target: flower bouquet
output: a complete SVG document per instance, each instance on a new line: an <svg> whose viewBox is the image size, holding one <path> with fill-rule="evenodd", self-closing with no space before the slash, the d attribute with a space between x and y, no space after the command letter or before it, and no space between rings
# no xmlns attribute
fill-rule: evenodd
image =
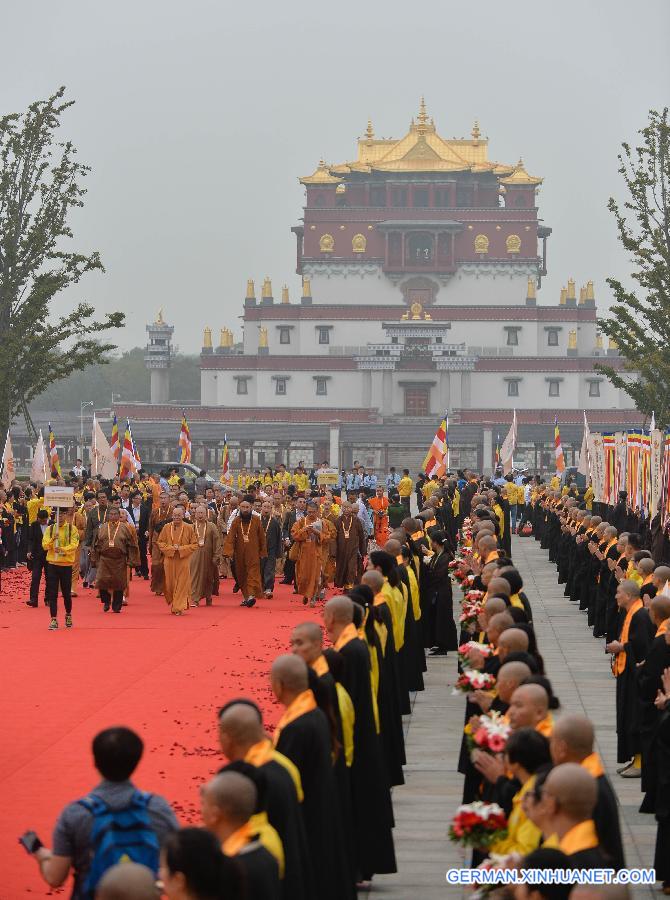
<svg viewBox="0 0 670 900"><path fill-rule="evenodd" d="M478 618L483 606L482 602L483 592L475 590L469 590L466 593L461 606L461 612L459 618L459 623L465 631L475 631L478 627Z"/></svg>
<svg viewBox="0 0 670 900"><path fill-rule="evenodd" d="M459 806L449 829L449 837L451 841L465 847L487 848L493 843L505 837L507 829L507 819L501 807L494 803L487 804L481 801Z"/></svg>
<svg viewBox="0 0 670 900"><path fill-rule="evenodd" d="M469 650L477 650L486 658L491 654L492 650L491 646L489 644L485 644L474 641L467 641L458 647L458 654L460 665L467 665L468 659L467 654Z"/></svg>
<svg viewBox="0 0 670 900"><path fill-rule="evenodd" d="M476 728L466 733L466 737L470 751L481 750L493 755L504 750L511 728L501 713L493 711L478 717L478 724Z"/></svg>
<svg viewBox="0 0 670 900"><path fill-rule="evenodd" d="M477 690L490 690L495 686L496 680L493 675L476 670L466 668L460 674L456 682L452 693L456 694L460 693L467 694Z"/></svg>

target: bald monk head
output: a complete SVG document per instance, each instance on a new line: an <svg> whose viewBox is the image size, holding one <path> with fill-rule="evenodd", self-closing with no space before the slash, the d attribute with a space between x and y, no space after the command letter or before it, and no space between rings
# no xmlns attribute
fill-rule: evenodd
<svg viewBox="0 0 670 900"><path fill-rule="evenodd" d="M486 558L489 554L497 549L497 541L494 536L487 533L482 534L478 540L479 551L483 560L486 560Z"/></svg>
<svg viewBox="0 0 670 900"><path fill-rule="evenodd" d="M379 570L369 570L364 573L361 579L361 583L367 585L373 591L373 595L377 594L381 591L384 584L384 577Z"/></svg>
<svg viewBox="0 0 670 900"><path fill-rule="evenodd" d="M609 541L617 537L618 532L615 526L607 526L603 533L603 537Z"/></svg>
<svg viewBox="0 0 670 900"><path fill-rule="evenodd" d="M527 652L529 645L529 637L526 631L518 628L511 627L504 630L499 636L497 644L498 648L498 654L501 664L511 653L522 652ZM499 615L509 615L507 613Z"/></svg>
<svg viewBox="0 0 670 900"><path fill-rule="evenodd" d="M397 540L401 545L405 543L407 535L403 528L393 530L390 534L390 539Z"/></svg>
<svg viewBox="0 0 670 900"><path fill-rule="evenodd" d="M564 763L552 769L544 783L543 796L546 800L548 816L551 822L552 831L561 839L571 828L580 823L591 819L597 798L597 781L581 766L575 763Z"/></svg>
<svg viewBox="0 0 670 900"><path fill-rule="evenodd" d="M482 630L487 631L489 620L495 615L506 611L507 607L504 600L500 598L489 598L486 602L478 618L479 624Z"/></svg>
<svg viewBox="0 0 670 900"><path fill-rule="evenodd" d="M645 579L654 572L656 567L653 559L649 558L643 558L638 561L636 565L637 570L643 577Z"/></svg>
<svg viewBox="0 0 670 900"><path fill-rule="evenodd" d="M116 864L107 870L99 882L95 894L96 900L157 900L156 879L154 873L147 867L131 861Z"/></svg>
<svg viewBox="0 0 670 900"><path fill-rule="evenodd" d="M532 674L530 669L525 663L518 661L514 661L502 664L498 672L496 686L499 699L508 705L512 695L522 682Z"/></svg>
<svg viewBox="0 0 670 900"><path fill-rule="evenodd" d="M670 580L670 567L666 566L657 566L654 571L652 582L656 587L659 592L663 590L667 581Z"/></svg>
<svg viewBox="0 0 670 900"><path fill-rule="evenodd" d="M534 728L547 716L549 700L546 690L541 685L533 684L526 684L518 687L514 692L510 700L508 714L511 727L514 731L526 727Z"/></svg>
<svg viewBox="0 0 670 900"><path fill-rule="evenodd" d="M550 741L550 749L554 766L569 762L579 764L585 759L592 754L595 734L593 724L586 716L579 714L566 714L557 719L554 725Z"/></svg>
<svg viewBox="0 0 670 900"><path fill-rule="evenodd" d="M353 622L354 610L353 602L350 598L343 596L338 597L334 597L325 604L323 615L325 628L329 638L335 644L344 629Z"/></svg>
<svg viewBox="0 0 670 900"><path fill-rule="evenodd" d="M399 556L401 552L401 542L396 539L392 537L386 542L383 549L390 554L395 558Z"/></svg>
<svg viewBox="0 0 670 900"><path fill-rule="evenodd" d="M321 627L315 622L305 622L299 624L293 629L290 640L290 647L293 654L301 657L309 666L313 663L322 655L323 645L323 636Z"/></svg>
<svg viewBox="0 0 670 900"><path fill-rule="evenodd" d="M640 596L640 589L636 581L628 579L624 579L618 585L615 596L617 604L620 609L628 610L632 605Z"/></svg>
<svg viewBox="0 0 670 900"><path fill-rule="evenodd" d="M670 618L670 596L659 594L651 600L649 610L651 619L656 627L660 626L666 619Z"/></svg>
<svg viewBox="0 0 670 900"><path fill-rule="evenodd" d="M487 630L487 637L489 641L494 647L498 646L498 641L501 635L505 630L514 626L514 621L510 615L506 612L500 612L491 617L488 621Z"/></svg>
<svg viewBox="0 0 670 900"><path fill-rule="evenodd" d="M495 576L490 579L488 586L488 591L489 595L497 595L501 594L507 597L511 596L511 587L509 582L503 577L499 576Z"/></svg>
<svg viewBox="0 0 670 900"><path fill-rule="evenodd" d="M255 812L258 796L255 784L249 777L234 771L225 771L216 776L201 787L201 809L203 822L206 828L215 834L221 844L234 832L244 825Z"/></svg>
<svg viewBox="0 0 670 900"><path fill-rule="evenodd" d="M222 711L219 720L219 739L222 751L231 762L244 758L251 747L255 744L263 741L266 737L258 709L254 706L246 703L233 703Z"/></svg>
<svg viewBox="0 0 670 900"><path fill-rule="evenodd" d="M287 706L301 693L308 689L308 672L306 663L298 655L286 654L276 658L271 668L270 680L272 689L276 697L282 705Z"/></svg>

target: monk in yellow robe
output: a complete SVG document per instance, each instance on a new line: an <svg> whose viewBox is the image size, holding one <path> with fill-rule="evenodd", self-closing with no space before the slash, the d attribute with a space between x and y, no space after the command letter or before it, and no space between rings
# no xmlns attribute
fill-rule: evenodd
<svg viewBox="0 0 670 900"><path fill-rule="evenodd" d="M174 615L181 615L189 606L191 590L190 556L199 547L193 526L184 522L184 508L176 505L172 513L172 521L165 524L161 531L157 542L163 558L165 599Z"/></svg>
<svg viewBox="0 0 670 900"><path fill-rule="evenodd" d="M309 500L306 507L306 515L295 523L291 530L291 537L299 547L299 554L296 563L296 582L299 593L303 595L303 604L315 606L316 598L321 586L322 564L322 553L321 544L324 537L323 520L319 518L319 507L317 501Z"/></svg>

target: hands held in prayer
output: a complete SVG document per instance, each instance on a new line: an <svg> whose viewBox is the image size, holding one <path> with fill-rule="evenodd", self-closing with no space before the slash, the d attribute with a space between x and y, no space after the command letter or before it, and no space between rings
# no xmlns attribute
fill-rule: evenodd
<svg viewBox="0 0 670 900"><path fill-rule="evenodd" d="M482 690L476 690L472 693L471 698L472 702L477 704L484 713L488 712L493 702L493 695Z"/></svg>
<svg viewBox="0 0 670 900"><path fill-rule="evenodd" d="M481 751L474 751L472 755L472 760L475 767L489 783L495 783L497 779L505 774L505 768L501 757L492 755Z"/></svg>
<svg viewBox="0 0 670 900"><path fill-rule="evenodd" d="M475 648L471 648L467 651L466 656L471 668L477 669L479 670L483 668L485 659L481 652Z"/></svg>
<svg viewBox="0 0 670 900"><path fill-rule="evenodd" d="M606 645L606 652L614 654L618 654L624 649L624 645L618 641L612 641Z"/></svg>
<svg viewBox="0 0 670 900"><path fill-rule="evenodd" d="M670 700L670 667L664 670L662 677L663 690L659 689L656 698L654 702L657 709L663 711ZM667 632L666 634L666 642L667 640Z"/></svg>

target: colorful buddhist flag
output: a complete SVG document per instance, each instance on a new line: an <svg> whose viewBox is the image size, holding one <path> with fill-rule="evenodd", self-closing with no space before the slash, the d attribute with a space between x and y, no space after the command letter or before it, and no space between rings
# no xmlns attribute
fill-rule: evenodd
<svg viewBox="0 0 670 900"><path fill-rule="evenodd" d="M50 474L56 473L59 478L62 475L61 466L56 446L56 440L52 427L50 422L48 426L49 430L49 460Z"/></svg>
<svg viewBox="0 0 670 900"><path fill-rule="evenodd" d="M513 462L513 455L516 447L517 435L517 422L516 411L514 408L511 426L500 448L500 460L504 474L510 473L514 467Z"/></svg>
<svg viewBox="0 0 670 900"><path fill-rule="evenodd" d="M447 442L447 416L445 415L436 433L422 466L423 470L429 478L434 475L441 476L446 470L446 464L448 449Z"/></svg>
<svg viewBox="0 0 670 900"><path fill-rule="evenodd" d="M0 477L0 481L5 491L9 491L16 477L16 470L11 439L9 430L8 430L2 458L2 473Z"/></svg>
<svg viewBox="0 0 670 900"><path fill-rule="evenodd" d="M556 472L561 474L565 469L565 460L560 437L560 432L558 424L557 417L555 417L555 433L554 437L555 447L555 458Z"/></svg>
<svg viewBox="0 0 670 900"><path fill-rule="evenodd" d="M500 464L500 436L497 432L495 451L495 468L497 469Z"/></svg>
<svg viewBox="0 0 670 900"><path fill-rule="evenodd" d="M120 479L130 478L135 471L137 466L129 420L127 423L121 451L120 464Z"/></svg>
<svg viewBox="0 0 670 900"><path fill-rule="evenodd" d="M182 418L178 444L181 449L180 463L189 463L191 460L191 451L192 447L189 427L184 412Z"/></svg>
<svg viewBox="0 0 670 900"><path fill-rule="evenodd" d="M135 459L135 471L138 472L141 468L141 459L138 446L133 437L129 422L128 423L128 428L130 432L131 436L131 441L134 459Z"/></svg>
<svg viewBox="0 0 670 900"><path fill-rule="evenodd" d="M116 414L114 414L112 427L111 438L109 446L112 451L114 458L118 464L120 453L120 447L118 423Z"/></svg>
<svg viewBox="0 0 670 900"><path fill-rule="evenodd" d="M224 433L224 442L222 454L222 463L221 482L225 484L230 484L232 480L230 472L229 450L227 437Z"/></svg>

